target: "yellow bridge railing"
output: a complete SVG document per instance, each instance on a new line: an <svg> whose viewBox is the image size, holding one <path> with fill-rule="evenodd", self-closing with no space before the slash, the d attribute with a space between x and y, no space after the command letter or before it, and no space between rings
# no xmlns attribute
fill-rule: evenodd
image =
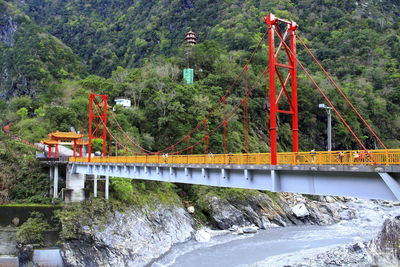
<svg viewBox="0 0 400 267"><path fill-rule="evenodd" d="M286 152L278 153L278 165L288 164L293 165L383 165L400 165L400 149L390 149L388 150L371 150L367 152L358 150L344 151L326 151L296 152ZM181 164L233 164L238 165L242 164L259 165L270 165L270 153L249 153L247 154L211 154L189 155L147 155L123 156L91 157L91 163L136 163ZM88 162L88 157L70 157L69 162Z"/></svg>

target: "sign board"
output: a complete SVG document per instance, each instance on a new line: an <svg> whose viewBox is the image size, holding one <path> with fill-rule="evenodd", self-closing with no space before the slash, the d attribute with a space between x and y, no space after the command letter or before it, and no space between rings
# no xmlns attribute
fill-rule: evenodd
<svg viewBox="0 0 400 267"><path fill-rule="evenodd" d="M184 69L183 72L183 82L186 84L193 84L194 78L194 70L192 69Z"/></svg>

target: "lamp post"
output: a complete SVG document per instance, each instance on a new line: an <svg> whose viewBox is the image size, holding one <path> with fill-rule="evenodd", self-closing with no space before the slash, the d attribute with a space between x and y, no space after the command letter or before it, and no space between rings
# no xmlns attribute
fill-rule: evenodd
<svg viewBox="0 0 400 267"><path fill-rule="evenodd" d="M319 104L319 108L324 109L326 110L328 115L327 126L327 133L328 151L331 151L332 149L332 117L331 113L332 107L327 106L324 104Z"/></svg>

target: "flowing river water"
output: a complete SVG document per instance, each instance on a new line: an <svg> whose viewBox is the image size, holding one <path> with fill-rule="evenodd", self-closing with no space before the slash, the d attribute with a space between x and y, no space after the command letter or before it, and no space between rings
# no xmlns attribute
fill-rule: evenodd
<svg viewBox="0 0 400 267"><path fill-rule="evenodd" d="M202 267L247 266L266 259L270 257L298 251L300 255L316 248L326 247L334 245L338 245L351 242L355 240L360 241L365 241L374 238L380 229L385 219L400 215L400 206L383 206L370 201L359 201L355 202L344 203L349 207L356 210L357 219L341 221L337 224L326 226L317 226L311 225L274 228L266 230L262 230L255 234L247 235L239 235L229 234L215 237L208 242L203 243L192 241L177 245L168 253L153 263L152 267L160 267L169 266Z"/></svg>

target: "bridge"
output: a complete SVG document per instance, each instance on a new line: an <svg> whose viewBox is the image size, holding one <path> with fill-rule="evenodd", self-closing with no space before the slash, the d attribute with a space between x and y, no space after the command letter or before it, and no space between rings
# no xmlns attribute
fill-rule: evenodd
<svg viewBox="0 0 400 267"><path fill-rule="evenodd" d="M267 29L247 62L235 80L202 120L190 131L179 140L158 151L152 151L145 148L124 131L113 112L109 108L107 95L89 94L89 120L86 140L75 134L57 134L58 138L45 140L48 145L48 152L45 162L50 165L50 176L53 181L53 196L58 197L58 164L67 164L66 189L69 193L69 201L81 201L84 197L85 179L89 177L94 180L94 195L97 196L97 181L105 180L106 199L108 197L109 177L119 177L170 182L241 188L322 195L335 195L400 201L400 149L388 149L376 133L373 128L356 108L316 58L298 34L298 26L295 22L282 19L270 14L264 19ZM325 100L327 104L359 146L357 150L321 151L300 152L299 147L299 124L297 76L298 67L302 70ZM326 76L328 81L345 101L380 149L369 148L355 132L297 56L297 42L303 46L306 52ZM265 98L267 104L265 108L267 136L270 153L249 153L249 117L248 106L255 88L261 86L263 79L267 88ZM241 154L227 153L227 126L232 117L239 113L243 119L243 150ZM278 114L291 117L292 152L278 152ZM252 85L248 82L253 57L261 47L266 38L268 49L268 64ZM58 154L58 146L65 136L76 138L69 142L73 147L73 156L63 160ZM232 95L232 88L239 87L239 83L243 84L242 98L229 110L225 109L226 100ZM210 142L217 132L222 133L222 154L209 153ZM123 149L126 155L107 155L107 141L111 139L117 149ZM225 116L219 121L213 123L217 127L210 129L212 114L220 110ZM102 141L102 152L93 153L92 140L97 139ZM114 129L108 126L109 121L113 121Z"/></svg>
<svg viewBox="0 0 400 267"><path fill-rule="evenodd" d="M330 152L320 152L278 153L278 165L270 165L270 153L206 155L172 155L167 157L159 155L124 156L118 157L93 157L89 163L88 158L70 157L69 162L70 166L69 170L70 180L83 181L83 175L92 175L96 177L104 176L108 184L108 177L118 177L179 183L185 183L224 187L231 187L262 190L268 190L274 192L292 192L319 195L329 195L348 196L372 199L400 200L400 150L373 150L370 156L377 160L374 162L368 159L354 161L353 155L354 151L345 151L342 159L338 151Z"/></svg>

